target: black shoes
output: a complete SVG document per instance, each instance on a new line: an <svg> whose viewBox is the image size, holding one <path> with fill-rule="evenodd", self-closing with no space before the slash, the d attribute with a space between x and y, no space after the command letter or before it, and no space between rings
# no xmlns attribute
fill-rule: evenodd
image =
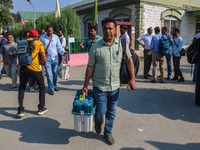
<svg viewBox="0 0 200 150"><path fill-rule="evenodd" d="M19 118L25 117L24 116L24 111L22 110L18 110L18 113L15 115Z"/></svg>
<svg viewBox="0 0 200 150"><path fill-rule="evenodd" d="M100 134L101 132L101 126L99 126L95 124L95 130L97 134Z"/></svg>
<svg viewBox="0 0 200 150"><path fill-rule="evenodd" d="M149 74L148 74L149 75L144 75L144 79L150 79L148 78L153 76Z"/></svg>
<svg viewBox="0 0 200 150"><path fill-rule="evenodd" d="M172 80L178 80L178 77L176 76L171 79Z"/></svg>
<svg viewBox="0 0 200 150"><path fill-rule="evenodd" d="M50 96L51 95L54 95L54 91L49 91Z"/></svg>
<svg viewBox="0 0 200 150"><path fill-rule="evenodd" d="M42 115L47 112L48 109L47 108L43 108L43 109L38 110L37 114L40 115Z"/></svg>
<svg viewBox="0 0 200 150"><path fill-rule="evenodd" d="M180 82L184 82L184 77L179 77L181 78L177 81Z"/></svg>
<svg viewBox="0 0 200 150"><path fill-rule="evenodd" d="M154 80L149 81L152 83L156 83L156 81Z"/></svg>
<svg viewBox="0 0 200 150"><path fill-rule="evenodd" d="M54 91L58 91L60 90L56 87L55 86Z"/></svg>

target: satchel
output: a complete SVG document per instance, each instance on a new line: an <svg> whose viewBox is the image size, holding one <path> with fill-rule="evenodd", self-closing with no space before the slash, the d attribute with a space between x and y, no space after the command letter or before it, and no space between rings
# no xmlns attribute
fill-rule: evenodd
<svg viewBox="0 0 200 150"><path fill-rule="evenodd" d="M69 80L70 74L70 65L66 64L66 61L64 60L62 60L60 66L59 64L58 70L59 78L63 79L64 80Z"/></svg>
<svg viewBox="0 0 200 150"><path fill-rule="evenodd" d="M120 71L120 84L128 84L128 83L130 80L130 76L126 62L127 58L126 60L127 57L126 52L126 39L121 39L122 51L123 51L122 54L122 59Z"/></svg>
<svg viewBox="0 0 200 150"><path fill-rule="evenodd" d="M183 47L180 52L179 52L181 56L185 56L186 51L185 50ZM174 42L178 49L178 46L175 41L174 39Z"/></svg>

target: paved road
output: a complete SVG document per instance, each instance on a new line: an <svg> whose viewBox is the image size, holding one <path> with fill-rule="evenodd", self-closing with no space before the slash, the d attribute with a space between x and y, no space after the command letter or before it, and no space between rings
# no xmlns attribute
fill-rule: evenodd
<svg viewBox="0 0 200 150"><path fill-rule="evenodd" d="M41 116L36 115L38 100L38 92L32 93L26 91L24 104L25 108L25 117L22 119L16 119L15 115L17 110L17 92L11 90L11 81L8 77L4 77L0 82L0 150L34 150L38 149L43 150L199 150L200 148L200 108L194 105L194 94L195 84L191 82L190 67L186 62L186 58L183 58L181 67L185 75L186 82L180 83L168 81L164 84L158 83L157 84L149 83L149 80L142 79L143 63L141 63L139 74L137 77L137 90L133 92L128 92L125 88L121 88L117 112L117 117L114 124L113 135L115 138L116 144L112 146L106 144L102 134L97 136L94 132L88 133L78 133L73 130L73 116L71 113L73 100L77 89L82 88L84 78L84 74L86 66L72 67L71 73L71 77L69 81L64 81L59 79L58 84L60 91L53 96L46 94L46 105L49 110L45 115ZM137 130L142 128L142 132Z"/></svg>

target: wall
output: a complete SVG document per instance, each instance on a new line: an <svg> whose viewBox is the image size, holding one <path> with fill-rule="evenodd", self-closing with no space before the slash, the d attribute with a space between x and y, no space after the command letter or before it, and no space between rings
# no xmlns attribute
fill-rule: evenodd
<svg viewBox="0 0 200 150"><path fill-rule="evenodd" d="M109 14L115 9L105 9L107 10L103 10L98 12L98 34L102 36L103 36L102 28L101 23L101 21L107 17L109 17ZM125 6L126 7L130 9L131 9L131 18L130 22L134 24L135 24L136 16L135 14L136 10L134 3L133 5ZM83 19L87 14L84 14L79 16L80 20L81 32L81 36L84 37L85 37L85 29Z"/></svg>
<svg viewBox="0 0 200 150"><path fill-rule="evenodd" d="M143 26L144 33L147 33L147 29L150 27L156 28L154 27L158 26L161 27L162 25L161 26L162 22L161 17L162 12L169 8L166 8L157 6L147 5L145 3L144 8L145 9L144 16L144 28Z"/></svg>
<svg viewBox="0 0 200 150"><path fill-rule="evenodd" d="M88 53L85 53L81 54L70 54L70 61L68 63L69 65L74 66L87 65L88 63L89 56Z"/></svg>
<svg viewBox="0 0 200 150"><path fill-rule="evenodd" d="M142 0L140 1L146 2L153 3L165 6L167 6L167 5L171 7L179 7L183 8L184 6L186 9L187 5L190 6L196 7L200 7L200 1L198 0Z"/></svg>
<svg viewBox="0 0 200 150"><path fill-rule="evenodd" d="M183 45L186 45L184 46L191 44L192 40L195 35L196 29L196 17L191 15L189 15L183 10L177 10L182 13L181 22L181 28L180 35L183 39ZM145 10L144 15L144 28L143 26L144 33L147 33L146 29L149 27L153 27L153 28L157 26L161 27L162 25L163 27L162 22L161 16L162 18L162 12L168 9L169 8L158 6L154 6L145 4L144 7Z"/></svg>
<svg viewBox="0 0 200 150"><path fill-rule="evenodd" d="M188 15L188 14L184 12L183 17L182 15L181 31L181 36L183 39L184 45L189 45L191 44L194 37L196 33L196 16Z"/></svg>

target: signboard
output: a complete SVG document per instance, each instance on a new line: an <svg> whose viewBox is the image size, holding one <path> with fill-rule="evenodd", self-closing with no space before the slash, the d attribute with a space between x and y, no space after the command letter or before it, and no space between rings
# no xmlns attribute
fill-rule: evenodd
<svg viewBox="0 0 200 150"><path fill-rule="evenodd" d="M132 33L135 33L135 28L132 28Z"/></svg>
<svg viewBox="0 0 200 150"><path fill-rule="evenodd" d="M75 42L75 38L73 37L68 39L69 41L69 43L71 43Z"/></svg>

